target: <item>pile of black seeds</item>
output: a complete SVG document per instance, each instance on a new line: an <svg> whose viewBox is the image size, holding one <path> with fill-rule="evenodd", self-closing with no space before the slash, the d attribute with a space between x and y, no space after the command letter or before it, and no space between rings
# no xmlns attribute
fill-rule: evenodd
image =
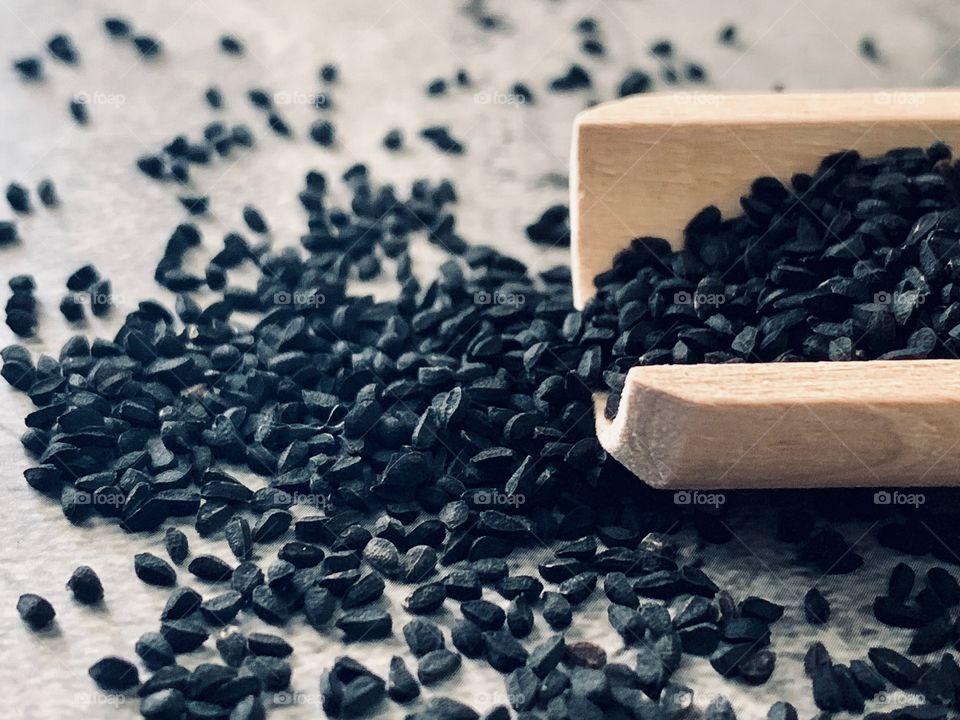
<svg viewBox="0 0 960 720"><path fill-rule="evenodd" d="M960 348L960 302L955 281L960 278L960 203L950 149L938 142L925 151L918 148L897 149L877 158L863 158L853 150L826 157L813 174L797 173L787 185L772 177L757 178L741 201L743 215L725 219L715 207L704 208L684 230L685 247L675 253L662 238L638 238L615 258L612 268L596 278L597 294L582 313L579 341L595 371L587 381L593 389L610 389L607 416L614 416L626 372L633 366L672 363L781 362L793 361L954 358Z"/></svg>
<svg viewBox="0 0 960 720"><path fill-rule="evenodd" d="M346 644L402 634L410 656L392 658L385 678L345 655L317 679L328 717L352 717L406 704L417 719L478 718L480 713L453 698L431 696L431 686L451 677L466 680L462 657L485 662L504 675L504 705L484 717L681 719L693 712L695 693L672 678L692 658L706 658L719 675L748 686L765 683L777 667L770 642L785 607L716 586L676 533L692 527L702 545L732 541L733 512L776 520L775 541L818 574L855 573L864 562L842 534L842 520L878 519L882 546L955 564L960 541L950 501L899 514L857 502L856 491L729 495L724 507L692 507L642 486L600 448L594 436L592 390L618 388L629 366L650 363L949 356L960 316L952 285L960 224L948 150L937 146L866 160L848 152L827 159L813 176L797 175L789 187L762 177L743 201L745 216L725 221L709 207L689 224L686 251L672 254L662 240L640 238L598 281L598 297L582 313L572 310L569 270L559 267L533 277L522 263L489 247L470 245L456 233L454 184L417 181L401 196L358 163L340 178L353 195L348 207L333 206L324 173L310 172L298 197L306 218L299 248L273 248L265 215L248 205L242 216L256 243L235 232L213 242L188 222L173 229L154 277L179 296L173 309L146 299L111 340L73 337L53 359L14 345L3 350L1 376L35 402L21 442L36 464L23 473L28 484L60 505L68 521L83 526L94 514L130 533L163 532L168 560L143 551L130 566L144 583L171 590L155 629L146 629L132 649L146 673L124 657L104 657L90 668L91 679L108 692L138 691L143 717L262 718L272 694L290 687L295 637L240 631L251 615L282 629L301 616L317 632ZM815 643L804 662L814 700L824 712L861 712L869 699L897 688L923 696L924 704L875 716L879 718L940 718L960 708L960 671L948 649L956 643L960 587L949 570L935 567L915 593L915 571L900 564L873 604L879 622L912 631L907 655L941 655L921 664L879 645L843 665ZM180 135L136 164L151 179L185 185L191 168L255 145L250 129L214 122L196 142ZM605 602L609 624L623 640L624 662L610 662L604 647L565 639L579 612ZM650 48L666 83L704 81L707 73L663 40ZM66 319L82 319L81 293L109 302L110 284L88 265L70 277ZM449 256L432 279L414 277L408 242L422 234ZM562 245L569 235L566 207L556 205L526 229L533 242ZM77 603L98 604L107 591L91 568L80 565L66 583ZM16 608L31 629L49 628L56 612L45 598L25 593ZM17 327L33 332L32 278L12 278ZM392 274L402 289L392 301L353 294L347 284ZM104 29L151 57L160 44L113 17ZM831 602L814 586L798 604L811 624L830 624ZM248 94L278 135L294 135L264 90ZM588 70L576 62L552 87L561 92L593 86ZM576 26L587 56L605 54L596 22L586 18ZM451 155L466 149L449 128L435 125L422 135ZM191 555L185 528L224 543L220 555ZM651 76L637 69L624 79L621 95L652 89ZM720 696L705 706L704 720L733 719L731 704ZM243 265L258 270L255 290L232 284L230 272ZM213 643L221 659L188 669L190 652ZM502 21L473 1L466 10L483 28L497 29ZM335 141L334 126L321 118L308 135L323 146ZM42 79L40 59L27 58L14 66L25 79ZM179 198L188 214L207 212L205 195ZM49 51L66 63L80 55L62 38ZM208 259L202 276L183 270L188 253ZM778 702L768 712L773 720L798 717L790 703ZM387 607L384 592L404 585L402 610ZM517 559L541 556L535 575L516 572ZM243 42L224 35L221 50L242 55ZM16 225L3 223L0 244L16 241ZM330 64L320 70L322 83L335 83L338 69ZM383 145L399 150L404 136L391 129ZM448 634L436 624L449 609L456 619ZM176 585L189 573L208 593ZM723 44L737 44L735 26L718 35ZM224 98L211 87L206 103L220 109ZM70 108L79 123L87 106L74 102ZM529 101L531 90L518 82L513 92ZM202 307L198 290L217 296Z"/></svg>

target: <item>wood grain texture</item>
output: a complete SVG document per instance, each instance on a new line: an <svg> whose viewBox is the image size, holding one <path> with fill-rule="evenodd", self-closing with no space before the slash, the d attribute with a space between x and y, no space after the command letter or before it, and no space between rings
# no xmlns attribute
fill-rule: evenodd
<svg viewBox="0 0 960 720"><path fill-rule="evenodd" d="M618 416L611 422L603 417L602 397L597 399L597 427L601 444L631 471L653 486L667 488L725 489L742 487L777 488L844 486L908 487L956 484L960 457L960 360L673 365L634 367L628 373Z"/></svg>
<svg viewBox="0 0 960 720"><path fill-rule="evenodd" d="M793 173L815 170L823 156L845 149L855 149L868 156L903 146L927 146L939 138L960 148L960 92L956 91L901 91L785 94L726 94L694 93L643 95L603 104L579 114L574 126L571 166L571 219L574 298L578 308L594 293L593 277L610 267L614 255L638 235L665 237L676 249L682 245L682 231L689 219L708 204L717 205L725 216L739 212L739 199L754 178L770 174L787 182Z"/></svg>

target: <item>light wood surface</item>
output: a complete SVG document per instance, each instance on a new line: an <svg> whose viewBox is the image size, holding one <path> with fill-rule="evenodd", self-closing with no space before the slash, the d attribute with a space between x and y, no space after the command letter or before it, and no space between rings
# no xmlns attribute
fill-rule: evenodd
<svg viewBox="0 0 960 720"><path fill-rule="evenodd" d="M899 146L926 146L941 138L960 150L960 91L920 91L902 90L839 93L755 94L686 93L641 95L603 104L579 114L574 126L571 165L571 222L574 299L579 308L594 292L593 277L610 267L614 255L637 236L650 235L666 238L676 249L682 246L682 231L688 221L704 207L713 203L726 215L739 212L739 199L757 176L773 175L787 182L794 173L814 170L825 155L852 148L866 155L879 154Z"/></svg>
<svg viewBox="0 0 960 720"><path fill-rule="evenodd" d="M611 422L603 417L604 394L597 395L598 436L604 448L651 486L681 488L960 485L960 361L909 361L905 362L800 363L638 367L629 372L617 418ZM579 308L594 292L593 277L611 266L614 256L637 235L665 237L675 249L682 247L684 225L705 206L713 204L727 216L739 213L739 199L757 176L775 176L787 183L794 173L815 171L824 156L849 148L873 156L897 147L926 146L939 139L960 150L960 91L895 91L789 94L715 94L643 95L601 105L580 114L574 127L571 182L571 215L574 298Z"/></svg>
<svg viewBox="0 0 960 720"><path fill-rule="evenodd" d="M618 415L612 422L604 419L602 399L597 398L598 432L602 445L630 470L655 487L708 489L849 486L905 487L957 484L960 465L960 360L672 365L636 367L629 371Z"/></svg>

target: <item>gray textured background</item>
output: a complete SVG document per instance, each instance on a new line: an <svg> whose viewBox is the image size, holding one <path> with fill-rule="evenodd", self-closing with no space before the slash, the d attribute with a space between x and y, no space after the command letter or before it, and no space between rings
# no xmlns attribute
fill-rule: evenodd
<svg viewBox="0 0 960 720"><path fill-rule="evenodd" d="M65 201L61 210L38 212L21 222L22 247L0 252L3 281L16 272L33 272L38 280L42 325L30 349L54 354L72 331L55 310L68 273L90 260L113 282L117 311L83 329L90 337L111 335L140 298L172 298L154 285L151 274L170 230L183 216L172 189L147 181L132 167L136 157L183 131L195 136L214 115L201 101L203 89L216 82L227 97L225 117L250 123L261 149L194 173L198 192L211 194L213 215L200 223L211 249L225 231L239 228L241 206L252 200L265 212L278 244L295 242L304 222L295 197L305 171L314 166L335 176L353 161L369 161L376 179L406 184L414 177L453 178L459 190L458 224L464 238L505 248L540 269L565 261L565 252L541 250L526 242L521 229L548 204L564 200L571 117L591 99L609 99L626 67L659 70L645 49L654 38L673 38L680 57L703 62L712 78L706 89L831 88L942 86L955 81L960 60L960 3L949 0L745 0L738 2L712 0L514 0L489 3L508 23L502 32L478 31L453 0L127 0L0 0L0 184L54 179ZM85 669L103 654L132 655L137 636L154 628L167 593L140 583L133 574L131 555L146 548L163 555L160 537L130 536L104 523L72 528L56 506L28 489L20 475L27 462L18 440L29 399L0 386L0 684L2 717L135 717L137 702L96 693ZM799 660L811 639L822 638L840 662L861 656L875 638L902 649L906 638L862 621L895 559L876 546L871 525L848 525L843 532L868 559L867 568L854 576L825 578L796 564L770 536L770 527L743 518L731 543L699 552L710 575L743 595L756 592L790 607L773 632L778 666L769 684L756 690L721 681L705 662L686 660L677 678L693 685L700 706L716 693L728 694L743 718L760 718L774 699L789 698L806 718L815 713ZM333 91L339 147L325 151L303 139L315 109L294 103L283 110L300 135L295 141L272 137L242 95L252 85L298 97L319 91L315 69L326 60L340 64L343 79ZM288 630L295 646L293 696L278 697L278 718L316 717L318 674L345 650L331 634L319 635L296 620ZM78 69L47 62L48 82L26 87L5 68L13 58L40 51L47 37L60 30L71 33L83 57ZM426 694L450 693L483 710L506 700L500 676L484 664L466 661L459 674ZM165 42L165 56L146 64L127 46L108 40L99 26L103 16L116 13ZM106 610L90 610L69 601L63 582L81 562L94 566L106 586ZM615 660L632 661L607 623L604 602L578 614L568 637L600 640ZM59 614L55 631L34 637L13 610L18 594L38 591L53 602ZM817 580L834 603L834 620L818 634L801 622L798 601ZM577 58L594 72L595 91L559 96L545 93L545 83ZM414 137L420 126L447 121L469 147L463 157L445 157ZM597 61L580 55L572 25L585 13L599 18L608 56ZM347 652L385 675L390 653L404 654L398 632L392 641L351 646ZM475 87L427 101L421 89L434 76L450 77L460 65L471 71ZM522 108L489 100L518 80L527 81L537 95L536 105ZM79 129L67 118L67 100L79 92L93 98L91 126ZM219 54L215 39L226 30L243 38L249 51L241 60ZM389 156L378 143L392 125L408 132L408 150ZM876 37L884 61L866 65L855 52L863 33ZM743 41L736 49L716 45L715 32L728 20L738 23ZM429 273L438 257L425 246L417 246L417 267ZM201 545L191 533L194 553L206 547L229 558L223 542ZM216 656L212 648L183 658L189 666ZM5 326L0 329L0 346L14 340ZM407 590L389 593L394 609ZM244 629L263 626L254 618Z"/></svg>

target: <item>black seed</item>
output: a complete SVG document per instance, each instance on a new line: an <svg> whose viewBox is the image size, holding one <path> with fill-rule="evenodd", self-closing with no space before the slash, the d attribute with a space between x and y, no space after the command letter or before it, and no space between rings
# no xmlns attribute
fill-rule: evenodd
<svg viewBox="0 0 960 720"><path fill-rule="evenodd" d="M581 89L588 88L592 85L589 73L581 65L573 64L568 69L564 75L555 78L550 81L549 86L550 90L557 92L566 92Z"/></svg>
<svg viewBox="0 0 960 720"><path fill-rule="evenodd" d="M419 696L420 690L418 683L409 671L401 658L394 655L391 659L387 685L387 692L390 698L396 702L401 703L409 702Z"/></svg>
<svg viewBox="0 0 960 720"><path fill-rule="evenodd" d="M464 656L475 659L481 656L484 651L484 645L483 634L476 625L468 621L456 621L451 628L451 640L453 644Z"/></svg>
<svg viewBox="0 0 960 720"><path fill-rule="evenodd" d="M493 632L483 633L484 650L486 659L492 667L502 673L508 673L526 664L528 653L508 631L503 629Z"/></svg>
<svg viewBox="0 0 960 720"><path fill-rule="evenodd" d="M491 631L496 630L502 627L506 619L506 615L502 608L490 602L482 600L471 600L462 603L460 609L466 619L474 623L483 630Z"/></svg>
<svg viewBox="0 0 960 720"><path fill-rule="evenodd" d="M233 569L225 562L216 556L210 555L198 555L188 564L188 569L190 573L201 579L213 582L224 582L230 579L233 573Z"/></svg>
<svg viewBox="0 0 960 720"><path fill-rule="evenodd" d="M178 690L170 688L145 696L140 703L140 714L148 720L171 720L182 716L186 708L186 704L183 694Z"/></svg>
<svg viewBox="0 0 960 720"><path fill-rule="evenodd" d="M830 604L824 595L816 588L812 588L804 595L804 613L808 623L816 625L825 623L829 620L830 614Z"/></svg>
<svg viewBox="0 0 960 720"><path fill-rule="evenodd" d="M169 642L159 632L149 632L142 635L135 644L135 651L147 668L154 671L165 666L172 665L176 662L175 653Z"/></svg>
<svg viewBox="0 0 960 720"><path fill-rule="evenodd" d="M289 663L282 658L248 656L243 662L241 669L259 678L265 691L274 692L286 689L289 685L292 672Z"/></svg>
<svg viewBox="0 0 960 720"><path fill-rule="evenodd" d="M554 629L562 629L568 627L572 620L572 613L569 602L563 596L558 593L550 592L544 593L544 602L542 613L545 621Z"/></svg>
<svg viewBox="0 0 960 720"><path fill-rule="evenodd" d="M532 630L534 625L534 616L529 604L523 596L518 596L508 606L506 618L508 627L512 635L517 638L523 638L528 636Z"/></svg>
<svg viewBox="0 0 960 720"><path fill-rule="evenodd" d="M181 531L175 528L171 527L166 530L164 538L165 547L168 554L172 561L177 565L181 564L188 554L188 541L186 535Z"/></svg>
<svg viewBox="0 0 960 720"><path fill-rule="evenodd" d="M382 578L377 573L369 573L361 578L349 588L343 597L341 605L345 610L364 606L378 599L382 596L385 584Z"/></svg>
<svg viewBox="0 0 960 720"><path fill-rule="evenodd" d="M161 614L161 620L181 619L187 617L197 610L202 602L202 598L197 592L190 588L186 587L182 587L174 590L170 595Z"/></svg>
<svg viewBox="0 0 960 720"><path fill-rule="evenodd" d="M268 232L268 228L266 223L258 211L250 205L244 207L243 212L243 218L245 223L251 231L262 234Z"/></svg>
<svg viewBox="0 0 960 720"><path fill-rule="evenodd" d="M880 675L899 688L906 689L911 688L920 676L920 670L917 665L895 651L881 647L875 647L868 651L869 658Z"/></svg>
<svg viewBox="0 0 960 720"><path fill-rule="evenodd" d="M200 625L191 619L165 621L161 623L160 632L176 653L182 653L191 652L201 646L209 638L209 633Z"/></svg>
<svg viewBox="0 0 960 720"><path fill-rule="evenodd" d="M125 19L118 17L109 17L104 19L103 24L105 30L112 38L124 38L129 36L131 32L131 26Z"/></svg>
<svg viewBox="0 0 960 720"><path fill-rule="evenodd" d="M200 604L200 610L207 622L213 625L225 625L233 620L245 603L243 596L235 590L230 590L205 600Z"/></svg>
<svg viewBox="0 0 960 720"><path fill-rule="evenodd" d="M6 192L6 198L10 206L15 212L22 213L30 213L32 209L29 197L29 191L24 187L12 181L7 187Z"/></svg>
<svg viewBox="0 0 960 720"><path fill-rule="evenodd" d="M50 54L56 59L68 65L73 65L79 63L79 55L69 37L63 34L57 34L50 38L47 43L47 48Z"/></svg>
<svg viewBox="0 0 960 720"><path fill-rule="evenodd" d="M392 622L390 614L384 611L371 608L347 611L337 620L336 625L344 634L344 641L370 640L382 638L390 635L392 631Z"/></svg>
<svg viewBox="0 0 960 720"><path fill-rule="evenodd" d="M736 715L728 699L722 696L716 696L710 702L704 710L703 720L737 720Z"/></svg>
<svg viewBox="0 0 960 720"><path fill-rule="evenodd" d="M139 675L136 667L128 661L117 657L111 656L103 658L90 667L88 673L98 686L103 690L121 692L139 685Z"/></svg>
<svg viewBox="0 0 960 720"><path fill-rule="evenodd" d="M270 624L280 626L285 625L291 617L291 609L268 585L259 584L251 590L251 606L256 615L261 619Z"/></svg>
<svg viewBox="0 0 960 720"><path fill-rule="evenodd" d="M152 59L159 56L162 52L162 45L160 41L148 35L138 35L133 38L133 43L135 48L141 57L148 59Z"/></svg>
<svg viewBox="0 0 960 720"><path fill-rule="evenodd" d="M19 597L17 604L17 612L25 623L35 630L40 630L46 628L53 620L56 614L52 605L44 598L35 594L24 594Z"/></svg>
<svg viewBox="0 0 960 720"><path fill-rule="evenodd" d="M444 647L444 641L440 629L433 623L419 619L415 619L403 627L403 634L407 644L414 656L419 657L427 653Z"/></svg>
<svg viewBox="0 0 960 720"><path fill-rule="evenodd" d="M176 582L176 573L170 565L158 557L149 553L138 553L134 559L134 567L136 575L145 583L163 587L172 587Z"/></svg>
<svg viewBox="0 0 960 720"><path fill-rule="evenodd" d="M418 588L404 600L404 606L407 611L413 614L429 614L437 611L442 605L447 596L445 586L439 583L429 583Z"/></svg>
<svg viewBox="0 0 960 720"><path fill-rule="evenodd" d="M33 82L41 80L43 76L43 71L42 60L38 57L31 56L17 59L13 63L13 67L22 79L29 82Z"/></svg>
<svg viewBox="0 0 960 720"><path fill-rule="evenodd" d="M97 604L103 597L103 589L101 581L93 569L88 566L78 566L74 571L68 581L67 586L72 592L76 600L85 604Z"/></svg>
<svg viewBox="0 0 960 720"><path fill-rule="evenodd" d="M55 186L52 180L48 179L44 179L37 185L37 193L43 205L49 208L59 206L60 202Z"/></svg>
<svg viewBox="0 0 960 720"><path fill-rule="evenodd" d="M316 121L311 125L310 132L311 139L319 145L326 147L330 147L335 143L336 137L335 129L332 123L327 120L322 119Z"/></svg>
<svg viewBox="0 0 960 720"><path fill-rule="evenodd" d="M244 47L240 40L234 36L230 35L224 35L220 37L219 42L220 47L224 53L232 55L242 55L244 52Z"/></svg>
<svg viewBox="0 0 960 720"><path fill-rule="evenodd" d="M224 662L229 666L235 668L240 666L247 653L247 649L246 638L239 632L230 631L216 639L216 646L219 653Z"/></svg>
<svg viewBox="0 0 960 720"><path fill-rule="evenodd" d="M915 580L915 573L910 567L901 562L894 567L889 580L889 587L888 592L889 596L897 600L904 600L908 598L913 588Z"/></svg>
<svg viewBox="0 0 960 720"><path fill-rule="evenodd" d="M403 137L402 132L398 129L390 129L384 137L382 142L385 148L392 151L399 150L403 145Z"/></svg>
<svg viewBox="0 0 960 720"><path fill-rule="evenodd" d="M417 674L420 682L424 685L431 685L451 675L461 666L461 655L444 648L430 651L419 659Z"/></svg>

